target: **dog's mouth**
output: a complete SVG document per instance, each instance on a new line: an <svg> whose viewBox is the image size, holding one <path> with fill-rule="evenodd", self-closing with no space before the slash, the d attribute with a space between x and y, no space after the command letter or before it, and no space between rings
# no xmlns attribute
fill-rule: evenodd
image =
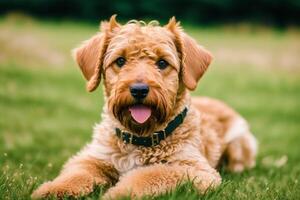
<svg viewBox="0 0 300 200"><path fill-rule="evenodd" d="M151 116L152 111L150 107L142 104L137 104L129 107L129 111L131 115L131 116L137 123L142 124L146 122Z"/></svg>

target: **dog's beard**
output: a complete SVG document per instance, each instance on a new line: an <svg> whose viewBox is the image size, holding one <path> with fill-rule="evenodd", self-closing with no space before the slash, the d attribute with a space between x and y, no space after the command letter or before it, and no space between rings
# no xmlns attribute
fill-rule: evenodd
<svg viewBox="0 0 300 200"><path fill-rule="evenodd" d="M157 89L151 91L146 98L146 99L140 102L136 102L130 95L128 92L120 93L116 93L115 97L109 98L108 102L110 111L111 111L116 119L118 119L121 124L132 132L132 133L145 136L150 134L154 132L154 131L158 131L157 128L166 122L169 117L171 113L172 107L172 100L167 99L165 91ZM151 114L149 118L145 122L141 123L137 122L133 117L129 109L136 105L141 105L151 109Z"/></svg>

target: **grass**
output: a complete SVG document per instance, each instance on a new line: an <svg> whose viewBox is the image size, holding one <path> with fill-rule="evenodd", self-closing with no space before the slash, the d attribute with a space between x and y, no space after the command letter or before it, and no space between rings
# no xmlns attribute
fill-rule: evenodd
<svg viewBox="0 0 300 200"><path fill-rule="evenodd" d="M100 120L100 111L103 104L101 89L91 94L85 92L85 81L70 56L70 50L81 41L86 39L97 31L97 25L71 22L42 22L26 17L9 16L0 18L0 159L0 199L30 199L30 194L39 184L56 176L64 162L90 140L93 125ZM201 195L196 192L189 183L182 185L172 192L156 199L296 199L300 197L299 180L300 176L299 135L300 125L300 58L296 55L300 48L300 35L297 29L283 31L259 28L253 28L242 25L236 27L230 26L206 28L188 26L186 30L215 54L215 60L193 95L206 95L221 99L234 107L250 122L252 130L259 140L260 148L256 167L241 174L233 174L222 171L223 183L217 190ZM95 199L103 193L100 187L97 192L84 199Z"/></svg>

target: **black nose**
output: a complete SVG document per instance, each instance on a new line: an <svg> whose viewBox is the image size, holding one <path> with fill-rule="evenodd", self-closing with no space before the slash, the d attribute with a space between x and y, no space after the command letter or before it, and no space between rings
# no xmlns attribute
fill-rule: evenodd
<svg viewBox="0 0 300 200"><path fill-rule="evenodd" d="M135 83L130 86L130 90L131 94L136 100L140 100L144 99L147 95L149 91L149 86L147 84L143 83Z"/></svg>

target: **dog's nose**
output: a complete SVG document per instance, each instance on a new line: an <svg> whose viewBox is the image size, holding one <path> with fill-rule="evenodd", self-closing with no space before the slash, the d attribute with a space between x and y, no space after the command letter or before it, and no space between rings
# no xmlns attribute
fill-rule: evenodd
<svg viewBox="0 0 300 200"><path fill-rule="evenodd" d="M135 83L131 85L130 88L131 95L137 100L141 100L145 98L147 95L149 91L149 86L147 84L143 83Z"/></svg>

